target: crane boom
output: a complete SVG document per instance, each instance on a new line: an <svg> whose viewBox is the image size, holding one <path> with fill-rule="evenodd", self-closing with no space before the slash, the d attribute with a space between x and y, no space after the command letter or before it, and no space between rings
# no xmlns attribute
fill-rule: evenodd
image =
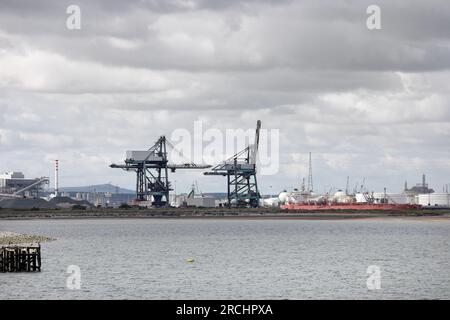
<svg viewBox="0 0 450 320"><path fill-rule="evenodd" d="M256 163L257 154L259 146L259 141L261 125L261 121L259 120L258 119L256 128L254 144L250 146L250 152L249 163L253 164L257 164Z"/></svg>

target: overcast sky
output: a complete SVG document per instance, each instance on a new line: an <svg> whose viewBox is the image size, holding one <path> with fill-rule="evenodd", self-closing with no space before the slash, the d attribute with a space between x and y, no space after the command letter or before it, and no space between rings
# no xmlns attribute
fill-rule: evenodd
<svg viewBox="0 0 450 320"><path fill-rule="evenodd" d="M330 187L345 188L347 175L352 187L365 177L369 190L381 191L386 186L390 192L400 192L406 179L411 185L420 181L422 173L427 173L430 184L439 192L450 180L450 7L447 0L325 1L150 0L132 1L107 0L99 1L0 0L0 171L22 171L29 177L53 175L52 159L61 159L61 186L75 186L113 182L123 187L134 188L134 174L108 168L110 163L123 161L126 149L148 149L159 136L181 128L192 131L196 120L203 120L205 128L228 129L232 128L253 129L257 119L261 119L263 128L280 129L280 167L277 175L258 177L263 192L277 192L299 186L308 169L308 152L312 151L315 190L321 192ZM203 176L201 172L176 172L170 179L177 181L177 192L186 191L194 179L202 191L226 191L225 178ZM81 8L81 30L71 30L66 27L67 7L73 3ZM372 4L380 6L382 30L368 30L366 8Z"/></svg>

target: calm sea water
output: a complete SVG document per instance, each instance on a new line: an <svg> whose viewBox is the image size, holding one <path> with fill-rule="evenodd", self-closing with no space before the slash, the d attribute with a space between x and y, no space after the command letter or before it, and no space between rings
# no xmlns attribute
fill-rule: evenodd
<svg viewBox="0 0 450 320"><path fill-rule="evenodd" d="M450 225L448 221L432 222L428 221L372 220L321 221L305 220L234 220L118 219L114 220L62 220L0 221L0 230L47 235L59 240L43 244L43 269L42 273L0 274L0 299L347 299L450 299ZM68 265L78 265L81 270L81 290L69 290L66 286ZM368 277L367 269L372 264L381 269L381 290L368 290L366 282ZM191 257L196 259L192 264L185 260Z"/></svg>

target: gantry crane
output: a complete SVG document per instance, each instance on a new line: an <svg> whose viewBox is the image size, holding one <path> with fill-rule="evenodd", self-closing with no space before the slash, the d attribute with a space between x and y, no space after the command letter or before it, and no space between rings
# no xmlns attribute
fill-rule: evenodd
<svg viewBox="0 0 450 320"><path fill-rule="evenodd" d="M256 130L254 144L247 147L224 162L211 169L212 170L204 173L206 175L219 175L227 177L227 198L229 207L259 207L260 195L258 190L256 174L256 161L259 143L259 137L261 125L261 121L258 119Z"/></svg>
<svg viewBox="0 0 450 320"><path fill-rule="evenodd" d="M168 177L168 170L174 172L178 169L201 169L210 168L210 165L198 165L191 162L187 162L183 164L170 164L167 155L167 145L180 154L171 143L167 140L165 136L160 136L154 145L146 151L127 151L124 164L111 164L110 168L119 168L128 171L132 171L136 172L136 201L143 201L148 200L153 197L152 206L161 207L169 205L169 192L172 191Z"/></svg>

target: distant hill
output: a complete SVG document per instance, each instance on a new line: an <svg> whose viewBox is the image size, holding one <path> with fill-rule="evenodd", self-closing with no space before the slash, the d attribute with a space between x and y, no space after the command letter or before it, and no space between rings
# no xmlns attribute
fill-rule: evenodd
<svg viewBox="0 0 450 320"><path fill-rule="evenodd" d="M101 184L99 185L82 186L78 187L65 187L59 188L60 193L61 192L81 192L79 193L88 192L97 192L102 193L109 192L115 194L119 193L120 194L133 194L136 192L133 190L131 190L118 187L111 184Z"/></svg>

